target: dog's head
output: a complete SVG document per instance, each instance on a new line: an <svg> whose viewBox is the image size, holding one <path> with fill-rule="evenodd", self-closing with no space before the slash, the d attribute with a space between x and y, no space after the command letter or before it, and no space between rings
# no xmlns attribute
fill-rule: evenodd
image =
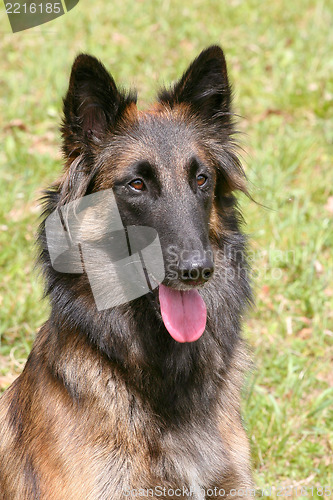
<svg viewBox="0 0 333 500"><path fill-rule="evenodd" d="M170 89L164 89L159 94L157 103L150 109L144 112L137 110L135 93L125 94L118 89L112 77L98 60L88 55L79 55L73 65L68 92L64 100L63 143L66 165L58 190L58 206L93 193L112 189L123 227L143 226L152 228L157 232L163 253L165 277L160 289L161 310L165 312L165 322L176 320L168 309L177 309L182 301L190 309L186 321L199 314L201 326L191 338L195 340L206 319L197 312L204 307L196 289L206 284L213 276L215 265L214 251L221 246L222 239L238 232L237 213L234 208L235 200L232 192L236 189L245 190L244 175L236 154L232 135L234 131L231 104L231 93L224 54L218 46L212 46L201 53L189 67L180 80ZM185 341L186 336L179 335L178 340Z"/></svg>

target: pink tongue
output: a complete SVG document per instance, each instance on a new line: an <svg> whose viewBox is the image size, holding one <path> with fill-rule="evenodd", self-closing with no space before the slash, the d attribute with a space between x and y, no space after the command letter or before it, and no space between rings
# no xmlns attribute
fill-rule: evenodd
<svg viewBox="0 0 333 500"><path fill-rule="evenodd" d="M179 291L163 285L159 285L159 296L162 318L166 328L172 337L179 342L192 342L198 339L205 330L207 313L205 304L197 290Z"/></svg>

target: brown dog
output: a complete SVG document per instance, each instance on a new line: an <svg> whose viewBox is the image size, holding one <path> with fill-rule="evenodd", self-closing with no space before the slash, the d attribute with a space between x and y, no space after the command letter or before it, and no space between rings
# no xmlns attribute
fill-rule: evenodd
<svg viewBox="0 0 333 500"><path fill-rule="evenodd" d="M137 111L135 94L120 93L113 79L100 62L88 55L79 55L73 65L68 92L64 101L63 146L66 162L62 178L45 194L45 211L39 234L40 258L52 307L51 316L39 332L23 373L2 397L0 404L0 499L5 500L89 500L118 500L137 497L206 499L211 498L250 498L253 494L248 442L242 426L240 411L240 393L243 375L248 366L246 351L240 335L241 317L251 297L245 253L246 241L239 228L239 218L233 193L236 189L246 191L243 172L235 152L231 106L231 94L223 51L214 45L202 52L173 87L160 93L158 103L146 112ZM163 275L156 285L143 249L136 249L149 287L133 297L133 287L139 283L134 271L127 274L129 292L125 294L121 272L111 275L105 263L113 246L126 234L129 256L134 256L130 230L149 227L159 238L151 259L161 251ZM75 239L69 234L76 218L64 220L65 209L75 200L94 200L102 193L98 203L87 208L88 215L80 225L81 236ZM118 227L117 238L103 239L109 223L108 192L113 194L123 229ZM64 236L69 242L60 265L55 256ZM47 226L45 220L60 221L58 226Z"/></svg>

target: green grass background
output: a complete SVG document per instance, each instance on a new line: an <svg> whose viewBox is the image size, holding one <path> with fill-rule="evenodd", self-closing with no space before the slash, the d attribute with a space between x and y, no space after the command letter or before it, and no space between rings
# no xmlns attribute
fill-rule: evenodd
<svg viewBox="0 0 333 500"><path fill-rule="evenodd" d="M229 0L137 1L121 0L89 2L82 0L71 12L45 25L13 35L2 5L0 13L0 299L0 389L4 390L21 371L36 332L49 313L47 301L41 301L42 285L33 270L34 242L39 210L37 201L43 188L57 177L61 169L59 116L73 58L81 51L92 53L103 60L119 83L138 87L142 107L151 101L159 85L176 79L200 50L212 43L220 43L225 51L235 92L235 110L240 116L240 140L251 193L259 205L241 196L240 200L251 241L251 258L255 274L256 305L246 323L245 334L254 351L256 370L249 378L244 399L244 417L251 442L254 472L258 487L286 485L294 488L308 487L308 496L320 497L319 485L329 487L333 497L333 255L333 178L332 155L333 113L333 1L297 0Z"/></svg>

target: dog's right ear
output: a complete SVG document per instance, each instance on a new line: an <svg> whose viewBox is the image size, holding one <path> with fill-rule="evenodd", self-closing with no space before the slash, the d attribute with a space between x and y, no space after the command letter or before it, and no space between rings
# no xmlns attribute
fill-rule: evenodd
<svg viewBox="0 0 333 500"><path fill-rule="evenodd" d="M66 156L82 152L86 146L99 141L107 131L112 130L128 105L136 102L136 95L132 93L125 95L118 90L112 77L101 62L94 57L86 54L81 54L75 59L71 73L68 91L64 101L64 117L61 131L63 135L64 142L63 147Z"/></svg>

